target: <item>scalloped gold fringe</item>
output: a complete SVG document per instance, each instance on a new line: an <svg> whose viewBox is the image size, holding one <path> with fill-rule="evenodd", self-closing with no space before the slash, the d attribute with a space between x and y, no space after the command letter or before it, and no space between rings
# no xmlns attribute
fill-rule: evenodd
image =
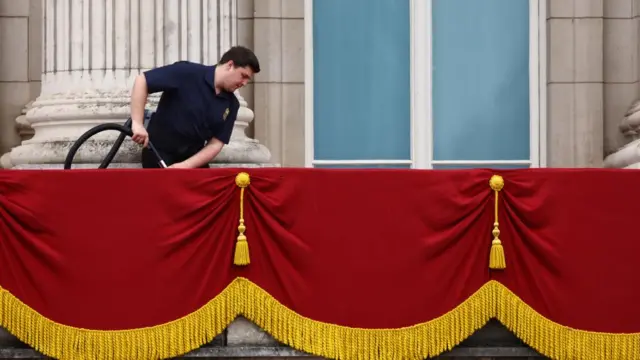
<svg viewBox="0 0 640 360"><path fill-rule="evenodd" d="M152 327L118 331L103 331L75 328L56 323L42 316L7 291L0 288L0 324L22 341L44 354L59 359L93 359L108 360L163 359L179 356L206 344L223 331L239 314L254 322L281 342L301 351L326 358L351 360L396 359L422 359L435 356L451 349L484 325L492 317L496 318L529 345L547 357L560 360L578 359L601 360L640 360L640 333L625 334L596 333L572 329L555 323L541 316L503 285L491 280L456 308L438 318L414 326L395 329L367 329L351 328L315 321L299 315L284 306L257 285L244 278L237 278L224 291L198 310L178 320Z"/></svg>

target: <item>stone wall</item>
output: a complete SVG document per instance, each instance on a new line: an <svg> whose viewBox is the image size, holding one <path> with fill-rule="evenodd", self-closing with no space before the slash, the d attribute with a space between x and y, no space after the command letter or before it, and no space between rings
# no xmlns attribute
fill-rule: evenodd
<svg viewBox="0 0 640 360"><path fill-rule="evenodd" d="M601 167L603 158L603 136L604 116L603 93L603 0L548 0L548 55L548 165L552 167Z"/></svg>
<svg viewBox="0 0 640 360"><path fill-rule="evenodd" d="M304 0L239 0L239 21L247 28L238 30L241 35L243 32L247 35L239 39L252 47L261 61L262 71L255 78L253 86L253 108L256 115L255 128L255 137L271 151L272 161L287 166L304 166L304 4Z"/></svg>
<svg viewBox="0 0 640 360"><path fill-rule="evenodd" d="M24 108L28 103L36 98L40 91L40 85L42 62L41 40L42 36L42 0L0 0L0 156L19 144L20 138L17 127L16 118L20 116Z"/></svg>

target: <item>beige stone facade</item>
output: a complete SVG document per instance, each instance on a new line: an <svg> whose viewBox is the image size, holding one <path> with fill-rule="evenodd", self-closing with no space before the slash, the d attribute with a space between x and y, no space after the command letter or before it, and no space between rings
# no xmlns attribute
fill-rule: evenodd
<svg viewBox="0 0 640 360"><path fill-rule="evenodd" d="M631 109L634 102L640 98L640 38L640 0L547 0L546 62L547 76L546 97L546 139L547 167L625 167L640 162L638 146L635 142L605 162L606 158L636 138L640 121ZM304 0L237 0L237 43L253 48L261 60L263 71L241 92L255 116L247 133L269 149L272 162L287 166L304 166L305 64ZM26 106L38 97L44 64L43 9L44 0L0 0L0 152L5 153L20 144L20 124Z"/></svg>
<svg viewBox="0 0 640 360"><path fill-rule="evenodd" d="M39 95L42 66L42 6L41 1L35 0L22 1L8 0L0 0L0 152L5 153L20 143L20 129L17 124L16 119L21 116L25 106Z"/></svg>

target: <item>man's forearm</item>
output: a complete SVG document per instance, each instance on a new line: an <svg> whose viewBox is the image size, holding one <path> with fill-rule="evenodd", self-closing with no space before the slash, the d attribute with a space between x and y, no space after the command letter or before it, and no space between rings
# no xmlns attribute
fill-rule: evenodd
<svg viewBox="0 0 640 360"><path fill-rule="evenodd" d="M222 149L224 145L222 142L214 138L213 141L209 142L206 146L197 153L183 162L183 165L188 168L198 168L206 164L215 158L219 154Z"/></svg>
<svg viewBox="0 0 640 360"><path fill-rule="evenodd" d="M132 120L140 125L143 125L144 119L144 111L147 100L148 94L147 86L146 81L144 74L141 74L136 77L132 91L130 104L131 108L131 114Z"/></svg>

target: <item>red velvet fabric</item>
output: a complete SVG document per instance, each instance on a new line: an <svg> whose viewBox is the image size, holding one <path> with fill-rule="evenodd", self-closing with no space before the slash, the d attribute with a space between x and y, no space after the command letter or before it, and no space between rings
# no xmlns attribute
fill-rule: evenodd
<svg viewBox="0 0 640 360"><path fill-rule="evenodd" d="M393 328L426 322L453 309L491 279L498 280L545 317L566 326L592 331L640 332L640 291L634 282L640 269L636 219L640 213L640 172L616 170L476 170L452 171L273 169L111 170L0 171L0 286L49 319L71 326L104 330L137 328L161 324L191 313L217 295L237 276L247 277L292 310L314 320L362 328ZM503 176L506 185L500 193L500 231L508 266L504 271L491 271L488 265L494 217L494 195L488 181L495 172ZM235 184L235 175L246 170L251 177L244 205L251 264L243 268L232 264L240 209L240 190Z"/></svg>

